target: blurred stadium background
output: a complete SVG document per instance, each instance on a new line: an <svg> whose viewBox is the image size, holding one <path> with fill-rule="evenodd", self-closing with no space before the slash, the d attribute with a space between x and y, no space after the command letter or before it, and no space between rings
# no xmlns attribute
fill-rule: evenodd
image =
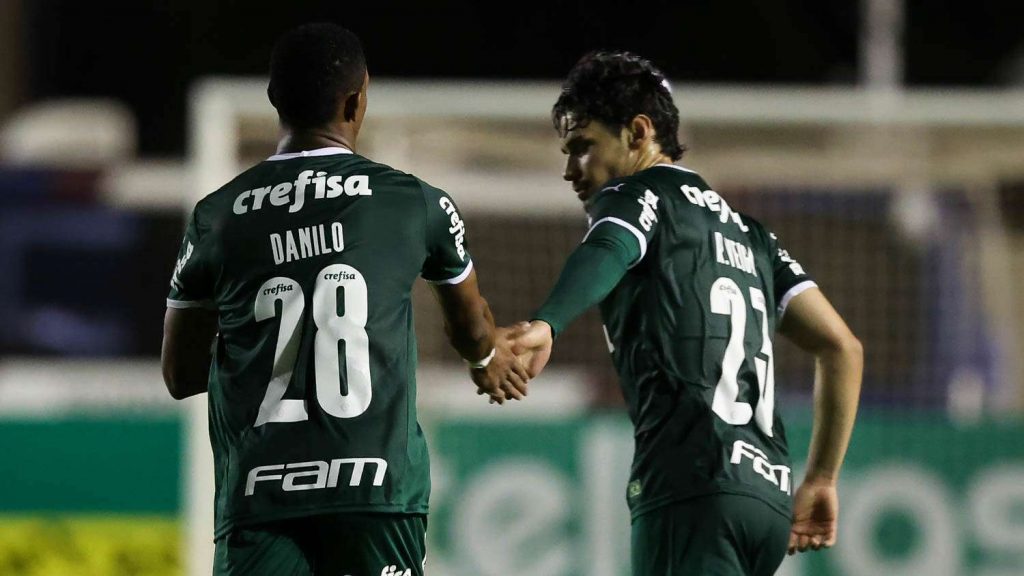
<svg viewBox="0 0 1024 576"><path fill-rule="evenodd" d="M586 224L561 176L562 158L547 116L561 76L586 49L602 46L634 49L662 66L672 80L688 151L682 163L702 173L733 205L769 224L815 277L866 345L862 407L842 479L840 543L833 551L786 560L780 575L1021 575L1024 571L1024 298L1019 286L1024 273L1024 33L999 2L864 0L857 2L668 3L633 16L599 3L516 4L496 20L474 4L344 6L305 1L256 13L244 2L79 2L55 0L0 0L0 455L0 575L207 575L212 533L212 482L203 397L176 404L164 392L157 361L166 288L186 214L195 201L274 149L277 129L262 79L272 38L292 23L326 17L348 26L364 37L373 79L361 153L418 175L452 193L468 217L470 247L499 323L526 318L543 298ZM434 463L427 574L434 576L626 576L629 524L623 496L633 441L595 312L591 312L561 336L551 370L535 381L529 402L500 410L481 403L447 345L427 287L415 292L421 358L420 409ZM777 344L777 383L796 465L801 462L809 435L812 364L790 345Z"/></svg>

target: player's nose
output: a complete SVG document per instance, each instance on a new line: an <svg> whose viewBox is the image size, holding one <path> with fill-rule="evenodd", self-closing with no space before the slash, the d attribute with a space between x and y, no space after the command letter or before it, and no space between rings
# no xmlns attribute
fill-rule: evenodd
<svg viewBox="0 0 1024 576"><path fill-rule="evenodd" d="M580 175L579 165L577 161L570 157L567 161L563 173L563 179L567 181L573 182L579 179Z"/></svg>

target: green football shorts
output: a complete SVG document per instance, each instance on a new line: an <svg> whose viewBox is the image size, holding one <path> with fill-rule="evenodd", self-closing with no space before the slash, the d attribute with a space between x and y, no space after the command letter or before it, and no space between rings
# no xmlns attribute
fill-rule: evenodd
<svg viewBox="0 0 1024 576"><path fill-rule="evenodd" d="M427 521L425 515L348 513L311 516L237 528L216 542L213 576L422 576L425 557L425 533Z"/></svg>
<svg viewBox="0 0 1024 576"><path fill-rule="evenodd" d="M652 510L632 521L631 554L633 576L769 576L775 573L786 553L791 521L778 511L760 500L749 496L726 494L717 494L678 502Z"/></svg>

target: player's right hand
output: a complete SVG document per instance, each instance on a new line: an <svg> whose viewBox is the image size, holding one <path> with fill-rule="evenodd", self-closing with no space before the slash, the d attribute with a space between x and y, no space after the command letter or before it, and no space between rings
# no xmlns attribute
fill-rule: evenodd
<svg viewBox="0 0 1024 576"><path fill-rule="evenodd" d="M530 377L526 367L512 351L512 338L510 329L498 328L495 335L495 355L485 368L470 369L471 376L478 389L478 394L485 394L489 396L492 403L503 404L506 399L522 400L528 393L528 382Z"/></svg>
<svg viewBox="0 0 1024 576"><path fill-rule="evenodd" d="M831 547L835 544L837 536L838 500L836 486L834 480L822 480L806 479L797 490L794 499L792 524L788 547L788 554Z"/></svg>

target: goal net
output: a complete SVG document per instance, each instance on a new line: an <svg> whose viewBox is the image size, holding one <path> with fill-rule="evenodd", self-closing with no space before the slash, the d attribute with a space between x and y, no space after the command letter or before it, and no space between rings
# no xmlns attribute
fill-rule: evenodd
<svg viewBox="0 0 1024 576"><path fill-rule="evenodd" d="M775 231L816 280L867 347L861 423L849 461L854 478L883 473L876 459L905 453L944 486L946 505L955 511L971 481L942 475L943 460L951 466L975 445L989 446L983 422L1009 417L1017 422L1024 406L1024 297L1015 285L1024 275L1024 101L1021 95L955 91L871 93L849 89L697 86L678 84L673 88L681 116L681 140L690 148L680 163L697 171L738 210L751 214ZM435 464L428 569L431 574L627 574L624 552L618 541L628 530L623 494L632 436L621 421L621 401L596 312L591 311L560 336L551 368L532 388L543 392L495 423L480 416L476 398L445 341L437 308L422 284L414 294L421 363L420 407ZM548 114L560 88L556 83L504 82L405 82L375 79L370 86L368 115L359 141L360 154L414 174L452 194L468 218L468 239L484 292L500 324L528 318L545 296L586 227L581 208L561 176L564 160ZM278 133L275 113L265 97L266 79L215 79L203 81L192 91L190 160L194 179L187 208L244 169L273 153ZM954 534L959 556L947 568L930 558L948 539L929 516L921 536L892 553L871 543L872 530L884 530L881 508L888 497L850 486L850 501L864 500L850 528L850 552L785 567L792 574L893 573L934 568L937 574L971 573L986 561L973 536ZM212 550L213 479L204 397L194 401L186 479L189 574L208 574ZM779 403L794 420L794 464L805 451L813 376L811 360L781 339L776 346ZM481 454L473 436L528 417L536 429L574 439L542 462L529 459L530 449L511 447L516 458L498 463ZM541 486L534 495L544 506L514 512L474 502L466 475L508 469ZM551 536L544 542L518 532L511 552L480 552L472 535L498 529L504 513L517 528ZM994 452L972 463L978 476L1013 457ZM560 503L564 483L579 484L587 499ZM903 426L908 419L936 428L926 437ZM948 441L953 453L932 455L925 443ZM617 459L610 472L598 464L603 454ZM591 423L593 415L611 415L611 423ZM999 517L977 526L1001 526ZM508 497L526 496L510 486Z"/></svg>

